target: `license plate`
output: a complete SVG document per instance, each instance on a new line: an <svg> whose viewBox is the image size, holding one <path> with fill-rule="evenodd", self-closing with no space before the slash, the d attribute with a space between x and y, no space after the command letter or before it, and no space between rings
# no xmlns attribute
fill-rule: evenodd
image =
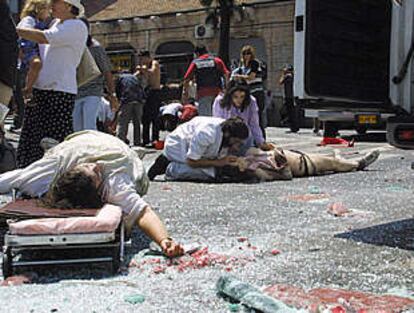
<svg viewBox="0 0 414 313"><path fill-rule="evenodd" d="M361 114L363 115L357 115L357 120L358 124L377 124L378 122L378 116L374 114L372 115L366 114L368 115Z"/></svg>

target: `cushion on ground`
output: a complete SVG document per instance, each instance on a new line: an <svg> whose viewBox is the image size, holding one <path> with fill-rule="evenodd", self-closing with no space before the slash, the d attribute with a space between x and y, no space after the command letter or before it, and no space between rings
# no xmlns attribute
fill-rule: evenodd
<svg viewBox="0 0 414 313"><path fill-rule="evenodd" d="M50 235L73 234L100 233L106 233L115 231L122 219L122 209L117 206L107 204L94 216L67 217L65 218L53 218L31 219L15 222L9 222L9 230L11 235Z"/></svg>
<svg viewBox="0 0 414 313"><path fill-rule="evenodd" d="M60 217L81 216L95 216L99 209L95 208L87 209L67 209L49 208L43 207L38 199L31 199L29 200L18 200L14 202L9 203L3 207L0 208L0 217L9 218L16 218L20 219L27 218Z"/></svg>

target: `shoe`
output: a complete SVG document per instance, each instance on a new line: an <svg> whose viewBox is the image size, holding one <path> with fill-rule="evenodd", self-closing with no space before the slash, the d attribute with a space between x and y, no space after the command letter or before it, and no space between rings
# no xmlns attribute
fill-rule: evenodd
<svg viewBox="0 0 414 313"><path fill-rule="evenodd" d="M380 152L379 150L375 150L369 153L360 160L358 165L357 170L362 170L377 160L380 154Z"/></svg>
<svg viewBox="0 0 414 313"><path fill-rule="evenodd" d="M148 177L152 182L156 176L159 175L165 174L167 168L170 162L162 153L155 161L153 165L151 167L148 172Z"/></svg>

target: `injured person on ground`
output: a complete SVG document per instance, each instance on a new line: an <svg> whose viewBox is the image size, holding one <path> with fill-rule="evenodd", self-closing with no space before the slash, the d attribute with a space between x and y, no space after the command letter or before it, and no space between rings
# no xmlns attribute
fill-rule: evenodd
<svg viewBox="0 0 414 313"><path fill-rule="evenodd" d="M129 233L133 225L137 225L147 235L159 245L167 256L172 257L183 254L183 248L170 238L162 221L142 197L147 192L149 181L141 161L135 152L119 139L113 136L99 132L90 130L75 133L69 136L61 143L47 150L43 158L22 169L13 170L0 175L0 194L10 192L14 189L27 196L42 198L42 203L48 207L65 208L90 208L101 207L105 202L122 207L126 229Z"/></svg>
<svg viewBox="0 0 414 313"><path fill-rule="evenodd" d="M240 157L236 156L249 135L249 130L241 118L233 117L226 120L212 117L196 117L190 121L181 125L166 137L164 152L156 160L147 173L151 181L158 175L164 174L167 180L207 181L212 182L235 182L253 180L267 181L278 180L289 180L295 177L301 177L362 170L375 161L379 155L379 151L374 151L357 160L346 160L336 154L332 156L320 154L310 154L292 150L283 150L273 145L269 145L270 150L266 151L256 148L250 148L244 156Z"/></svg>
<svg viewBox="0 0 414 313"><path fill-rule="evenodd" d="M379 151L375 150L356 160L348 160L341 157L335 152L331 155L305 153L294 150L283 150L280 148L275 148L269 151L265 151L255 148L250 148L244 157L237 158L237 167L230 168L224 175L229 179L234 181L257 179L262 181L283 180L290 180L294 177L301 177L322 175L334 173L342 173L362 170L377 160L379 156Z"/></svg>

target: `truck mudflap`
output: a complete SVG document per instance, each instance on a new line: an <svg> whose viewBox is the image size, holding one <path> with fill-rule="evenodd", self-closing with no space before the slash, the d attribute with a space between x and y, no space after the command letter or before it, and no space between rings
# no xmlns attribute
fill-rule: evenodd
<svg viewBox="0 0 414 313"><path fill-rule="evenodd" d="M387 139L388 143L396 147L403 149L414 149L414 117L409 116L407 117L392 117L387 120Z"/></svg>

